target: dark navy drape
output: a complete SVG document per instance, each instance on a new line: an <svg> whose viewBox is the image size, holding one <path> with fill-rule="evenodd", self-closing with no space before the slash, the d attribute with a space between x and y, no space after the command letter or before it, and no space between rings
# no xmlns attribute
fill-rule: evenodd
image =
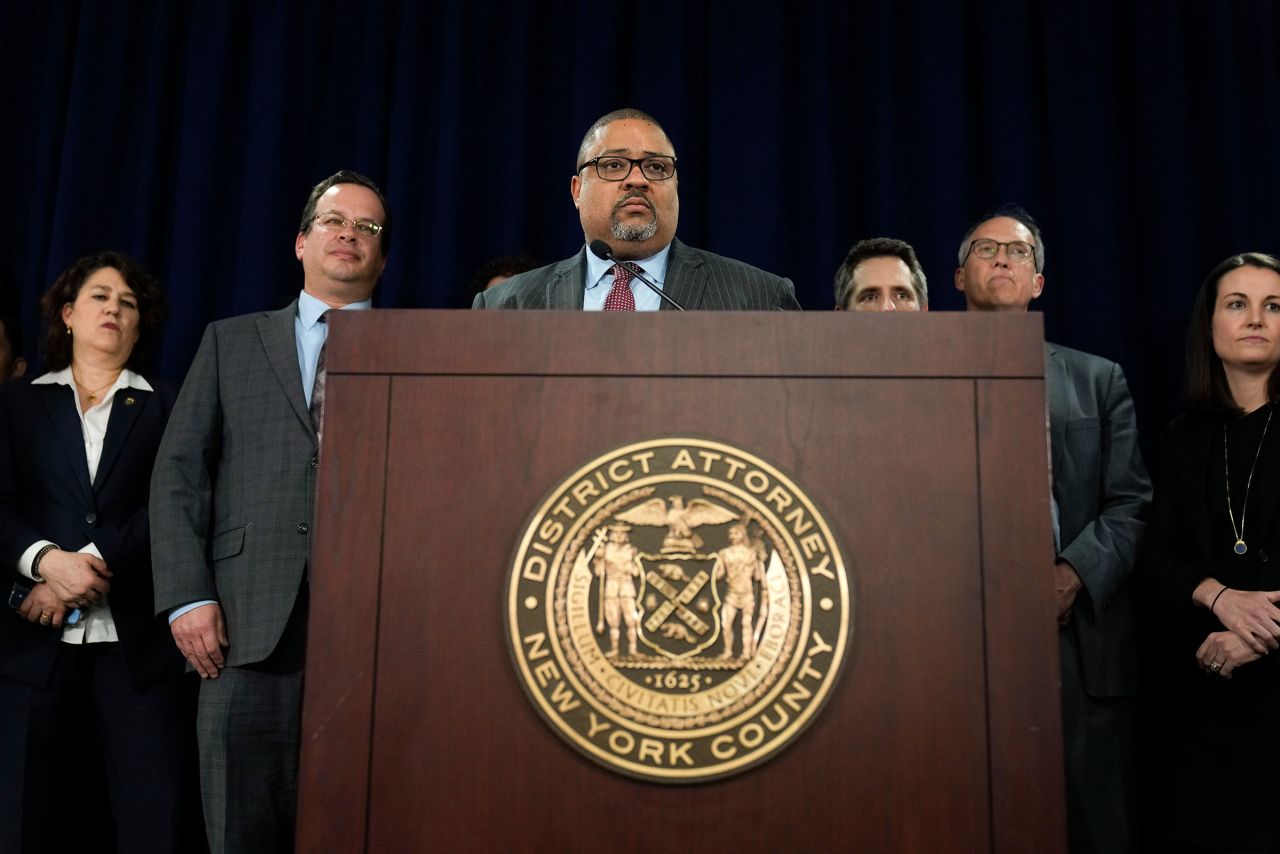
<svg viewBox="0 0 1280 854"><path fill-rule="evenodd" d="M5 2L0 68L5 82L6 252L0 253L5 309L21 312L34 356L36 297L73 258L105 246L132 253L164 279L175 310L159 355L158 373L180 378L209 319L285 303L301 285L292 245L308 187L340 167L361 170L384 184L396 216L391 260L375 301L381 306L460 307L469 304L468 279L486 258L522 250L552 261L576 251L582 239L567 191L579 137L596 116L624 104L648 110L665 124L680 157L682 239L792 277L806 309L830 309L832 273L853 240L888 234L914 243L929 275L934 310L962 308L952 284L958 238L977 214L1004 201L1019 201L1042 221L1048 256L1046 295L1040 300L1050 338L1120 360L1130 376L1145 431L1152 432L1176 409L1186 315L1194 289L1213 263L1238 250L1280 251L1280 14L1273 2L1015 2L1011 0L746 3L722 1L617 4L574 2L129 2L52 0L46 3Z"/></svg>

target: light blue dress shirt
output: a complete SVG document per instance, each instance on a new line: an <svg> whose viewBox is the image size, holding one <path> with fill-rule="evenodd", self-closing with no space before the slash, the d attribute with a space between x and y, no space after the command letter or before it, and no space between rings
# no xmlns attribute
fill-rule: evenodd
<svg viewBox="0 0 1280 854"><path fill-rule="evenodd" d="M304 396L309 407L310 403L319 353L327 338L328 324L319 320L324 313L331 309L329 305L302 290L299 295L297 313L295 317L295 336ZM215 604L217 600L200 600L172 609L168 618L170 623L189 611L207 604ZM371 300L362 300L334 310L366 310L372 307Z"/></svg>
<svg viewBox="0 0 1280 854"><path fill-rule="evenodd" d="M320 350L327 339L328 323L321 323L319 318L332 307L304 291L298 297L298 309L295 318L295 335L304 395L308 406L310 406L316 368ZM371 299L353 303L334 310L366 310L371 308Z"/></svg>
<svg viewBox="0 0 1280 854"><path fill-rule="evenodd" d="M583 309L589 311L601 311L615 280L612 271L615 262L599 258L588 249L586 253L586 276ZM663 290L670 248L670 244L651 257L634 262ZM637 311L656 311L661 307L662 299L637 278L632 278L630 288L634 296Z"/></svg>

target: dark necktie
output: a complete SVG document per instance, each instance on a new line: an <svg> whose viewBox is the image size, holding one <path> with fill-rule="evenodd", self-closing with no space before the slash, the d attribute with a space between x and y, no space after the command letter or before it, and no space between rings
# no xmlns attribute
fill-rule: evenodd
<svg viewBox="0 0 1280 854"><path fill-rule="evenodd" d="M318 354L309 410L312 422L317 438L318 445L321 441L323 416L325 400L326 364L327 334ZM328 310L319 317L318 322L327 324L327 318Z"/></svg>
<svg viewBox="0 0 1280 854"><path fill-rule="evenodd" d="M620 264L615 264L612 269L614 276L612 288L607 297L604 304L604 311L636 311L634 296L631 291L630 284L634 276L628 268Z"/></svg>

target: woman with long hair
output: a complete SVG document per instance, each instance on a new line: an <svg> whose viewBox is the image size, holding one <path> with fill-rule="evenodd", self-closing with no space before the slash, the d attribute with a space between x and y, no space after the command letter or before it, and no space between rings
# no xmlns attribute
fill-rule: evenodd
<svg viewBox="0 0 1280 854"><path fill-rule="evenodd" d="M1280 418L1275 418L1280 384L1280 260L1261 253L1245 253L1226 259L1210 272L1197 295L1187 338L1186 413L1174 421L1162 436L1154 500L1139 571L1156 596L1152 631L1161 636L1151 655L1152 693L1148 700L1157 772L1150 775L1152 814L1150 833L1159 850L1280 851L1280 826L1273 814L1280 797L1280 606Z"/></svg>

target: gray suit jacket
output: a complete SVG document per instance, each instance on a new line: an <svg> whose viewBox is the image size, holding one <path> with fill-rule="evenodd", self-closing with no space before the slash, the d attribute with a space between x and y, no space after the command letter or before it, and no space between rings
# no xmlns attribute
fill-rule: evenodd
<svg viewBox="0 0 1280 854"><path fill-rule="evenodd" d="M1066 631L1073 633L1079 649L1085 690L1092 696L1133 696L1138 690L1135 625L1127 580L1133 567L1145 523L1143 518L1151 497L1151 485L1140 454L1134 406L1121 368L1113 362L1069 348L1046 344L1046 380L1050 414L1053 494L1058 506L1061 537L1059 557L1071 563L1085 586L1078 596Z"/></svg>
<svg viewBox="0 0 1280 854"><path fill-rule="evenodd" d="M228 665L241 665L264 660L276 646L296 600L308 558L319 450L302 388L294 328L296 301L283 310L229 318L209 325L175 404L154 464L150 502L155 608L159 614L198 599L217 599L223 608L229 638Z"/></svg>
<svg viewBox="0 0 1280 854"><path fill-rule="evenodd" d="M673 240L668 258L668 267L663 287L665 293L688 310L800 310L792 282L741 262L689 247L678 240ZM472 308L487 309L546 309L581 310L584 302L587 251L585 246L578 254L566 260L518 275L475 297ZM664 301L661 309L672 309Z"/></svg>

